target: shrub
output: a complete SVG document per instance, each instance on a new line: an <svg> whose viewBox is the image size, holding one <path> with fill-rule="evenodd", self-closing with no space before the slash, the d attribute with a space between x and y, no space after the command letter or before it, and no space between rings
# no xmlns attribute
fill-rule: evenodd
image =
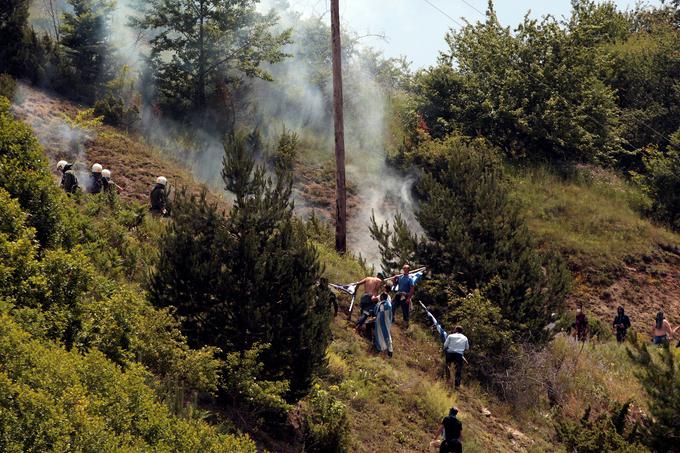
<svg viewBox="0 0 680 453"><path fill-rule="evenodd" d="M172 417L166 406L159 402L152 388L146 385L150 375L138 366L132 366L124 373L97 351L83 355L36 341L20 329L5 313L0 318L0 451L94 451L98 450L255 452L255 445L246 438L220 434L202 422Z"/></svg>
<svg viewBox="0 0 680 453"><path fill-rule="evenodd" d="M303 425L304 444L303 451L307 453L339 453L347 451L349 428L346 409L344 405L333 396L329 391L321 389L318 384L313 386L311 393L302 403L302 409L301 413Z"/></svg>
<svg viewBox="0 0 680 453"><path fill-rule="evenodd" d="M659 349L633 340L633 345L629 352L629 356L637 363L641 365L637 375L648 397L648 401L651 417L645 421L644 429L645 433L644 440L646 444L656 451L663 452L677 452L680 444L680 420L678 416L680 409L680 365L676 352L668 346Z"/></svg>
<svg viewBox="0 0 680 453"><path fill-rule="evenodd" d="M136 105L126 105L122 98L110 94L108 94L94 103L94 115L103 117L103 123L118 127L123 127L128 129L140 120L139 114L139 110Z"/></svg>
<svg viewBox="0 0 680 453"><path fill-rule="evenodd" d="M8 99L13 99L15 94L16 88L16 83L14 79L10 75L2 73L0 76L0 97L4 97Z"/></svg>
<svg viewBox="0 0 680 453"><path fill-rule="evenodd" d="M639 453L650 452L645 447L634 440L630 440L625 432L626 418L628 411L629 403L613 408L611 415L606 413L599 416L594 420L590 420L590 407L586 411L578 423L564 418L558 422L556 428L558 440L565 444L569 451L584 453L614 452L621 453Z"/></svg>
<svg viewBox="0 0 680 453"><path fill-rule="evenodd" d="M30 127L14 119L9 109L11 105L6 98L0 97L0 186L6 189L10 195L18 200L23 210L30 214L29 225L35 228L37 238L43 246L56 245L64 234L60 220L61 205L58 190L53 183L47 170L45 157L37 140Z"/></svg>

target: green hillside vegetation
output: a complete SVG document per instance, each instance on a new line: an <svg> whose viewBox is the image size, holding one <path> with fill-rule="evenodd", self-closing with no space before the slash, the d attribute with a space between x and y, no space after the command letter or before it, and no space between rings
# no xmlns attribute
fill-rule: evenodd
<svg viewBox="0 0 680 453"><path fill-rule="evenodd" d="M441 340L416 302L411 323L393 325L394 357L375 354L371 343L345 319L348 297L339 295L341 312L333 318L334 297L326 282L352 283L379 270L353 255L335 253L331 228L334 200L329 109L325 108L331 96L329 28L320 18L304 18L281 2L275 12L259 13L257 1L137 2L125 30L138 36L142 50L134 70L124 61L120 31L113 27L114 2L95 0L58 1L53 23L29 16L29 0L11 0L0 7L0 381L0 451L275 451L279 452L424 451L450 405L459 406L466 451L677 452L680 441L680 348L648 345L655 312L662 307L673 326L680 322L680 125L678 121L680 1L621 12L611 2L574 1L568 19L526 17L514 28L501 25L490 0L485 17L446 34L446 49L434 65L413 72L405 61L360 48L351 32L344 37L348 166L379 174L379 184L400 186L390 196L413 197L413 212L397 212L388 200L376 208L395 213L386 223L371 219L370 234L382 256L375 266L391 275L405 263L428 266L413 300L425 303L448 331L460 324L472 345L459 391L443 378ZM63 194L50 168L61 158L113 167L123 193ZM168 217L147 214L148 183L161 173L171 179ZM617 305L624 305L634 324L624 345L614 342L610 325ZM582 304L590 320L587 342L576 341L572 326L575 306ZM369 199L362 182L349 179L349 213Z"/></svg>

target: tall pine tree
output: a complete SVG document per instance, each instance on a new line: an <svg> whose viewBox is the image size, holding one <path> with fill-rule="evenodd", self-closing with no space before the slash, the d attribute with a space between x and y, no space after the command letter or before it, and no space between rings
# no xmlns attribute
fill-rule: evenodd
<svg viewBox="0 0 680 453"><path fill-rule="evenodd" d="M446 290L462 287L466 290L479 289L485 297L498 307L517 341L539 341L545 337L543 328L550 320L551 313L559 309L567 292L569 279L567 269L559 258L538 251L517 206L512 199L500 156L493 150L486 146L451 138L441 142L429 142L421 150L425 172L415 189L420 205L416 216L425 233L424 237L414 238L399 220L392 234L374 222L371 229L380 246L386 265L393 256L412 256L418 265L427 265L435 277L435 283L428 286L437 289L431 301L444 306L447 302Z"/></svg>
<svg viewBox="0 0 680 453"><path fill-rule="evenodd" d="M68 0L73 10L64 14L61 32L61 41L67 61L70 67L70 72L72 94L88 102L93 102L100 93L105 83L112 79L114 75L111 56L113 50L109 39L109 22L113 7L113 3L109 0Z"/></svg>
<svg viewBox="0 0 680 453"><path fill-rule="evenodd" d="M282 51L282 46L289 42L291 32L275 33L271 28L278 22L274 14L262 15L255 10L256 0L149 0L140 18L133 20L134 26L150 31L153 37L150 41L151 50L150 61L160 102L178 113L191 109L205 109L210 98L217 97L217 93L227 94L235 81L242 75L267 79L272 77L261 67L262 63L277 63L287 56ZM223 93L225 86L228 92Z"/></svg>
<svg viewBox="0 0 680 453"><path fill-rule="evenodd" d="M290 383L290 397L294 399L304 394L310 387L313 375L325 366L325 352L330 340L330 311L327 289L318 285L321 269L316 251L307 239L303 225L294 218L291 200L291 174L289 169L280 169L274 181L267 176L263 168L257 167L243 139L232 137L226 141L223 176L227 189L235 194L234 206L227 217L223 217L202 198L193 200L180 197L180 202L175 202L172 225L162 239L160 264L150 283L152 300L158 305L176 307L184 331L196 346L214 345L226 352L250 350L256 343L268 343L273 345L263 353L263 378L274 380L287 379Z"/></svg>

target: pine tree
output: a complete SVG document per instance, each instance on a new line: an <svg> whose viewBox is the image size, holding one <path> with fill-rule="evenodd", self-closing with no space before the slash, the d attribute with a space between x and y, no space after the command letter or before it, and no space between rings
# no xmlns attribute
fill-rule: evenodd
<svg viewBox="0 0 680 453"><path fill-rule="evenodd" d="M545 337L543 328L549 321L551 313L559 308L567 292L568 274L563 262L555 256L544 254L537 250L517 205L511 198L508 181L504 174L502 162L494 150L484 146L462 143L456 139L449 139L443 142L435 142L434 149L425 150L431 157L425 165L425 173L414 189L421 204L416 216L425 233L423 238L409 240L409 234L402 231L385 238L373 225L374 238L378 239L385 258L408 250L415 243L415 262L428 266L437 281L429 285L441 293L458 285L466 290L480 289L484 296L500 308L504 319L508 320L517 340L539 341ZM434 297L433 301L445 302Z"/></svg>
<svg viewBox="0 0 680 453"><path fill-rule="evenodd" d="M104 84L113 78L114 73L111 67L111 59L112 47L109 41L109 35L108 22L114 5L108 0L68 0L74 12L66 12L63 17L61 43L64 48L66 58L71 68L71 77L77 89L73 94L89 102L93 101L100 92Z"/></svg>
<svg viewBox="0 0 680 453"><path fill-rule="evenodd" d="M0 73L9 73L15 75L23 75L17 73L17 69L21 66L21 62L16 58L21 54L24 43L24 37L27 31L29 12L29 0L4 0L0 5L0 44Z"/></svg>
<svg viewBox="0 0 680 453"><path fill-rule="evenodd" d="M646 422L643 428L646 432L642 439L655 451L662 452L680 452L680 420L678 416L680 412L680 368L673 350L668 346L659 349L634 341L632 350L628 350L630 357L637 363L641 365L638 372L638 378L648 397L648 403L651 416Z"/></svg>
<svg viewBox="0 0 680 453"><path fill-rule="evenodd" d="M282 46L289 42L290 32L275 33L271 30L278 20L274 14L260 15L255 10L256 0L152 0L147 2L141 18L133 21L135 26L150 31L153 37L150 41L151 49L150 61L154 70L154 77L161 103L179 112L194 108L202 109L206 107L209 98L223 86L231 87L240 75L268 80L272 77L261 67L262 63L277 63L287 56L281 50Z"/></svg>
<svg viewBox="0 0 680 453"><path fill-rule="evenodd" d="M257 344L270 344L261 357L264 364L262 378L270 380L288 380L290 384L289 398L295 399L309 390L313 376L325 365L325 352L330 340L330 315L328 288L317 285L322 273L316 250L309 244L304 226L294 218L291 200L291 172L281 168L273 181L261 167L256 167L250 151L241 137L232 137L226 140L223 176L227 189L236 195L235 203L226 218L202 197L198 198L180 194L173 204L173 223L162 238L160 264L150 281L150 295L156 305L176 307L184 331L195 346L211 345L220 347L225 353L248 351Z"/></svg>

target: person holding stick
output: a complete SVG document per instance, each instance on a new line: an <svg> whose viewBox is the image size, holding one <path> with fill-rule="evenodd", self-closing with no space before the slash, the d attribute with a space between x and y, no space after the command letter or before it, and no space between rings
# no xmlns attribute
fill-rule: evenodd
<svg viewBox="0 0 680 453"><path fill-rule="evenodd" d="M455 388L458 389L460 387L462 375L462 371L465 361L464 356L464 352L469 350L469 342L467 337L463 333L463 328L459 325L454 328L454 333L449 334L444 343L443 349L445 356L445 370L447 377L447 381L450 376L450 364L454 362L456 367L455 376Z"/></svg>

